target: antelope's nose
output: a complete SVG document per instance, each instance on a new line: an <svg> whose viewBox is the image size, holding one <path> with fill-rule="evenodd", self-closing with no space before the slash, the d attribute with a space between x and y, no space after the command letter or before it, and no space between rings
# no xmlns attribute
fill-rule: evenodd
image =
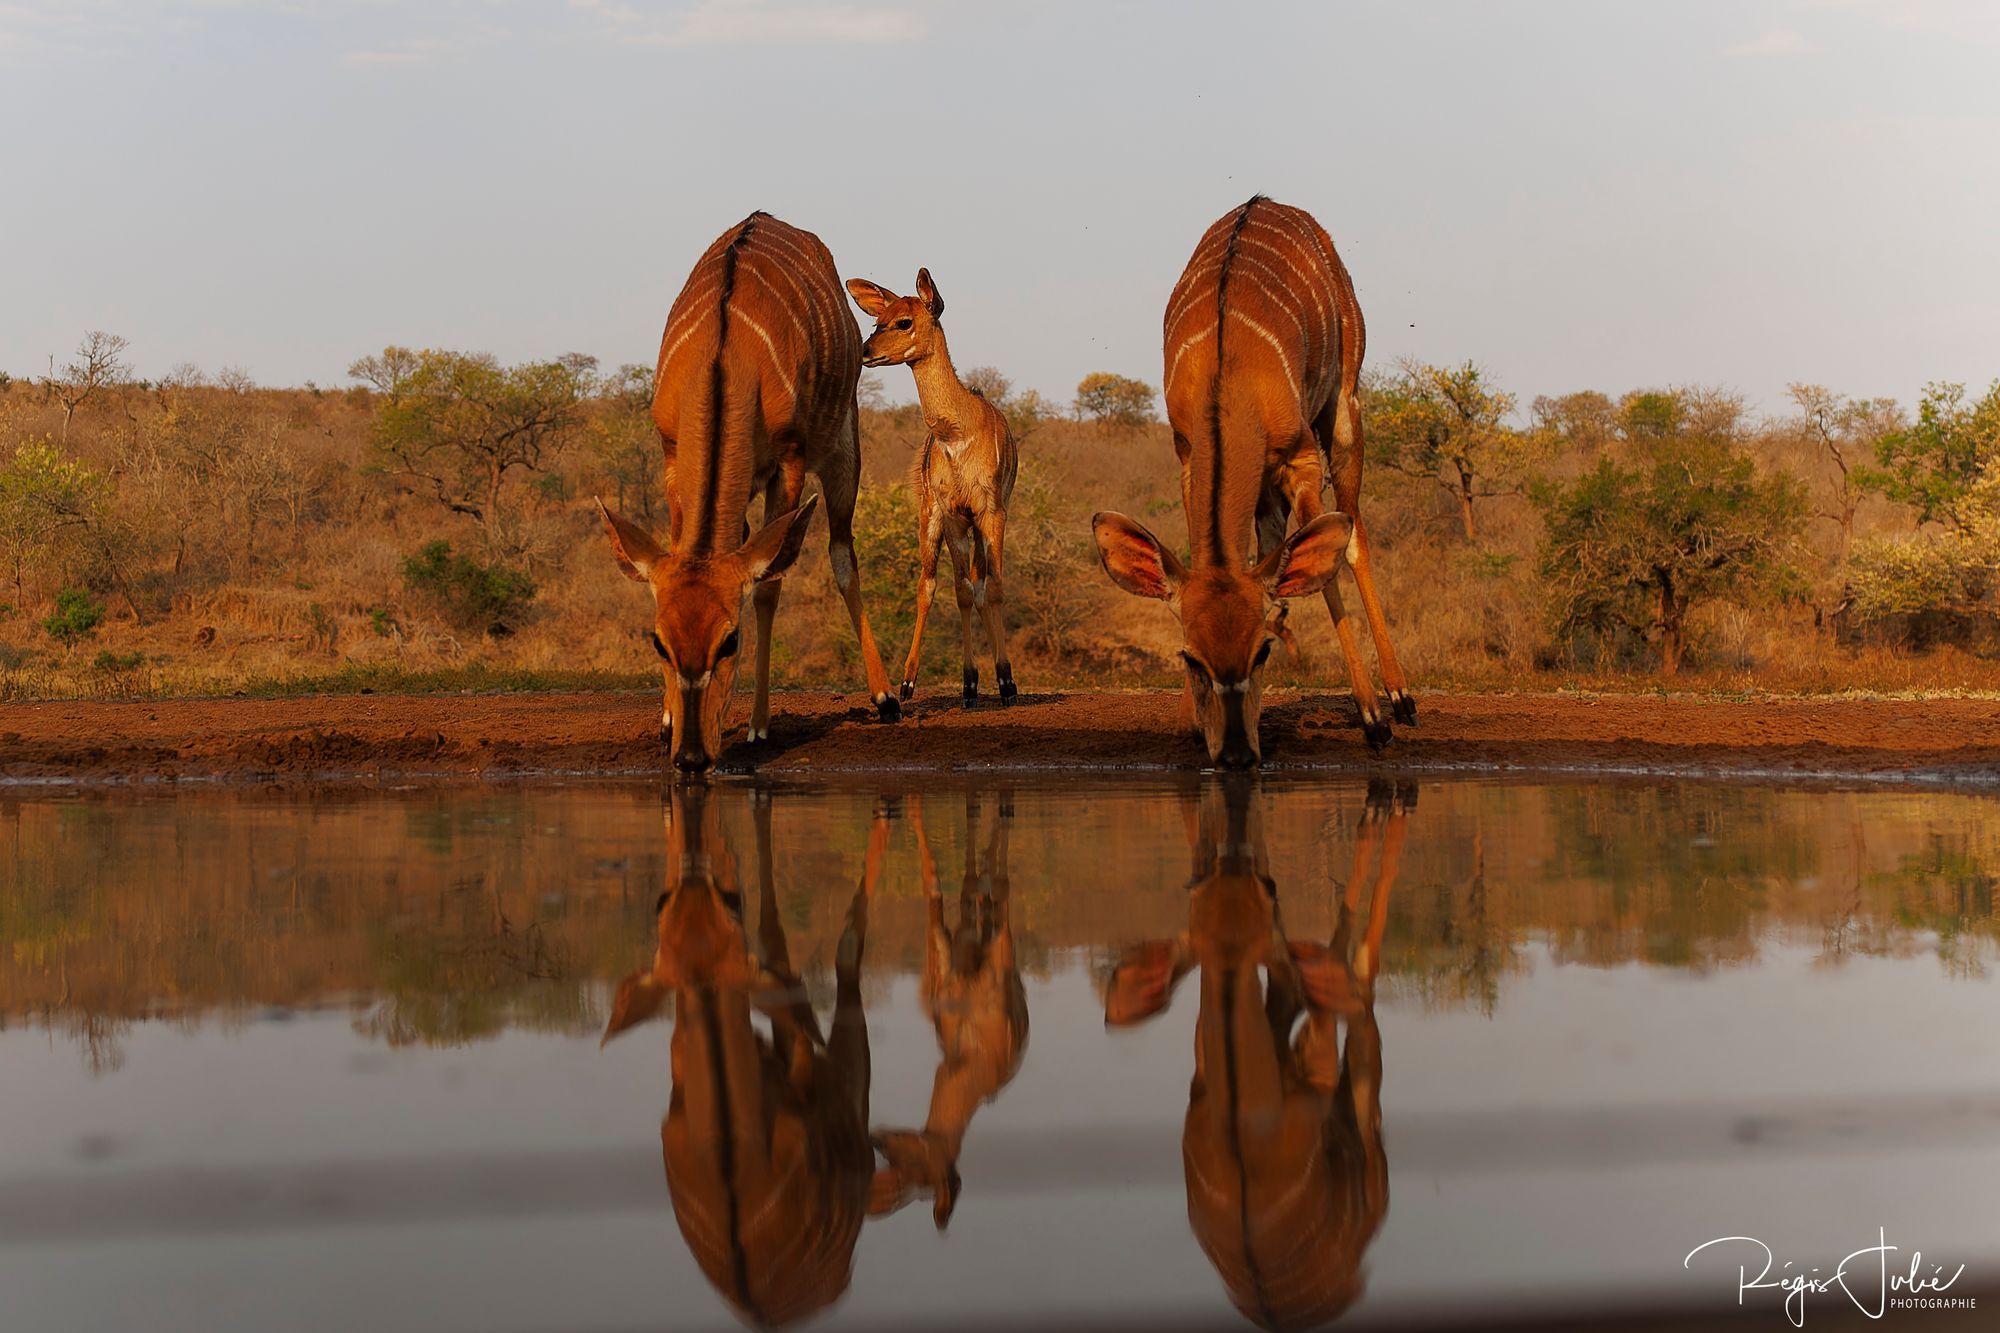
<svg viewBox="0 0 2000 1333"><path fill-rule="evenodd" d="M706 771L712 762L704 750L697 748L688 748L684 747L677 750L674 757L674 765L677 770L686 773L698 773Z"/></svg>

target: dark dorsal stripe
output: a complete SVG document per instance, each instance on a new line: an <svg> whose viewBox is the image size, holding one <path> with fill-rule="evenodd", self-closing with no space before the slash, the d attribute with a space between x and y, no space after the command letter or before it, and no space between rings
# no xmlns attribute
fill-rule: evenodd
<svg viewBox="0 0 2000 1333"><path fill-rule="evenodd" d="M714 992L689 992L688 998L701 997L701 1020L708 1047L709 1076L717 1102L717 1118L721 1139L717 1149L725 1199L725 1224L730 1252L732 1295L738 1307L755 1312L747 1255L742 1236L742 1209L738 1185L739 1166L733 1121L733 1098L729 1083L719 1016L716 1010Z"/></svg>
<svg viewBox="0 0 2000 1333"><path fill-rule="evenodd" d="M763 213L757 212L747 218L722 254L717 299L717 339L709 377L709 408L706 476L712 479L719 475L726 425L726 378L724 355L729 331L729 303L733 292L740 253ZM698 516L692 549L706 550L713 539L717 518L715 501L721 497L711 483L711 504Z"/></svg>
<svg viewBox="0 0 2000 1333"><path fill-rule="evenodd" d="M1209 562L1218 565L1229 563L1222 532L1223 461L1221 403L1225 356L1224 346L1229 278L1240 240L1254 207L1266 197L1256 194L1239 209L1226 243L1217 274L1215 367L1210 387L1208 410L1211 476L1208 519L1203 536L1207 544Z"/></svg>

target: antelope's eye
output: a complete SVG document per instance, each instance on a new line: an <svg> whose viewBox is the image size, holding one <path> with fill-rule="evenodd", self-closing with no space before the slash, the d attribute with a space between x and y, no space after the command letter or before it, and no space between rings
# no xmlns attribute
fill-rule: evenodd
<svg viewBox="0 0 2000 1333"><path fill-rule="evenodd" d="M912 327L913 321L909 318L905 318L896 322L893 327L899 330L906 330Z"/></svg>
<svg viewBox="0 0 2000 1333"><path fill-rule="evenodd" d="M662 641L656 632L650 632L649 640L657 655L664 661L670 660L669 655Z"/></svg>
<svg viewBox="0 0 2000 1333"><path fill-rule="evenodd" d="M1184 662L1191 673L1196 679L1206 684L1211 682L1212 678L1209 672L1202 662L1190 653L1183 651L1181 655Z"/></svg>
<svg viewBox="0 0 2000 1333"><path fill-rule="evenodd" d="M654 909L654 913L656 917L662 912L668 901L670 895L666 892L662 892L656 901Z"/></svg>
<svg viewBox="0 0 2000 1333"><path fill-rule="evenodd" d="M716 655L717 662L733 657L739 649L739 634L737 629L733 628L719 644Z"/></svg>
<svg viewBox="0 0 2000 1333"><path fill-rule="evenodd" d="M1274 640L1265 639L1260 647L1253 660L1252 666L1253 670L1262 668L1271 654Z"/></svg>

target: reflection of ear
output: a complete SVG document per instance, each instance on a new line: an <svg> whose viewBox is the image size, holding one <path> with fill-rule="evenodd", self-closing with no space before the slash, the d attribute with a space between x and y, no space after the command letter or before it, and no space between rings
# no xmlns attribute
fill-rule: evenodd
<svg viewBox="0 0 2000 1333"><path fill-rule="evenodd" d="M653 1017L660 1009L668 993L657 981L649 970L641 970L623 979L617 988L611 1016L601 1040L601 1046L626 1030Z"/></svg>
<svg viewBox="0 0 2000 1333"><path fill-rule="evenodd" d="M1252 572L1274 597L1287 598L1306 596L1320 591L1337 573L1353 529L1353 519L1336 511L1321 515L1292 534L1284 544L1258 564Z"/></svg>
<svg viewBox="0 0 2000 1333"><path fill-rule="evenodd" d="M888 304L896 299L893 293L868 280L856 278L846 281L846 288L857 306L870 317L879 318Z"/></svg>
<svg viewBox="0 0 2000 1333"><path fill-rule="evenodd" d="M1106 1026L1129 1026L1153 1017L1167 1007L1174 989L1192 967L1193 955L1186 936L1174 939L1150 941L1129 949L1114 970L1106 995Z"/></svg>
<svg viewBox="0 0 2000 1333"><path fill-rule="evenodd" d="M619 568L634 581L647 581L651 568L662 560L665 552L649 534L611 511L600 498L597 505L608 529Z"/></svg>
<svg viewBox="0 0 2000 1333"><path fill-rule="evenodd" d="M1105 571L1118 587L1135 595L1168 601L1178 594L1187 572L1175 555L1163 547L1152 533L1142 525L1122 514L1106 511L1092 516L1093 533Z"/></svg>
<svg viewBox="0 0 2000 1333"><path fill-rule="evenodd" d="M924 301L934 319L941 317L945 305L926 267L920 268L916 281L916 295Z"/></svg>
<svg viewBox="0 0 2000 1333"><path fill-rule="evenodd" d="M798 557L818 500L817 494L812 494L796 508L769 521L736 552L744 562L747 582L756 582L782 575Z"/></svg>

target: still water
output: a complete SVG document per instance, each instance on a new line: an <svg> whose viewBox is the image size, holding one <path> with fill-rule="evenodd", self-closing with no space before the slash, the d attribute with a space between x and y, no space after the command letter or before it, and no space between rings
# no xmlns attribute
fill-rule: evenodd
<svg viewBox="0 0 2000 1333"><path fill-rule="evenodd" d="M6 1329L693 1329L815 1320L814 1327L1344 1327L1654 1309L1734 1311L1741 1250L1685 1256L1712 1237L1757 1237L1801 1271L1887 1240L1889 1272L1964 1266L1959 1293L2000 1279L1999 813L1988 796L1682 784L1231 783L662 790L634 785L134 796L0 795L0 1278Z"/></svg>

